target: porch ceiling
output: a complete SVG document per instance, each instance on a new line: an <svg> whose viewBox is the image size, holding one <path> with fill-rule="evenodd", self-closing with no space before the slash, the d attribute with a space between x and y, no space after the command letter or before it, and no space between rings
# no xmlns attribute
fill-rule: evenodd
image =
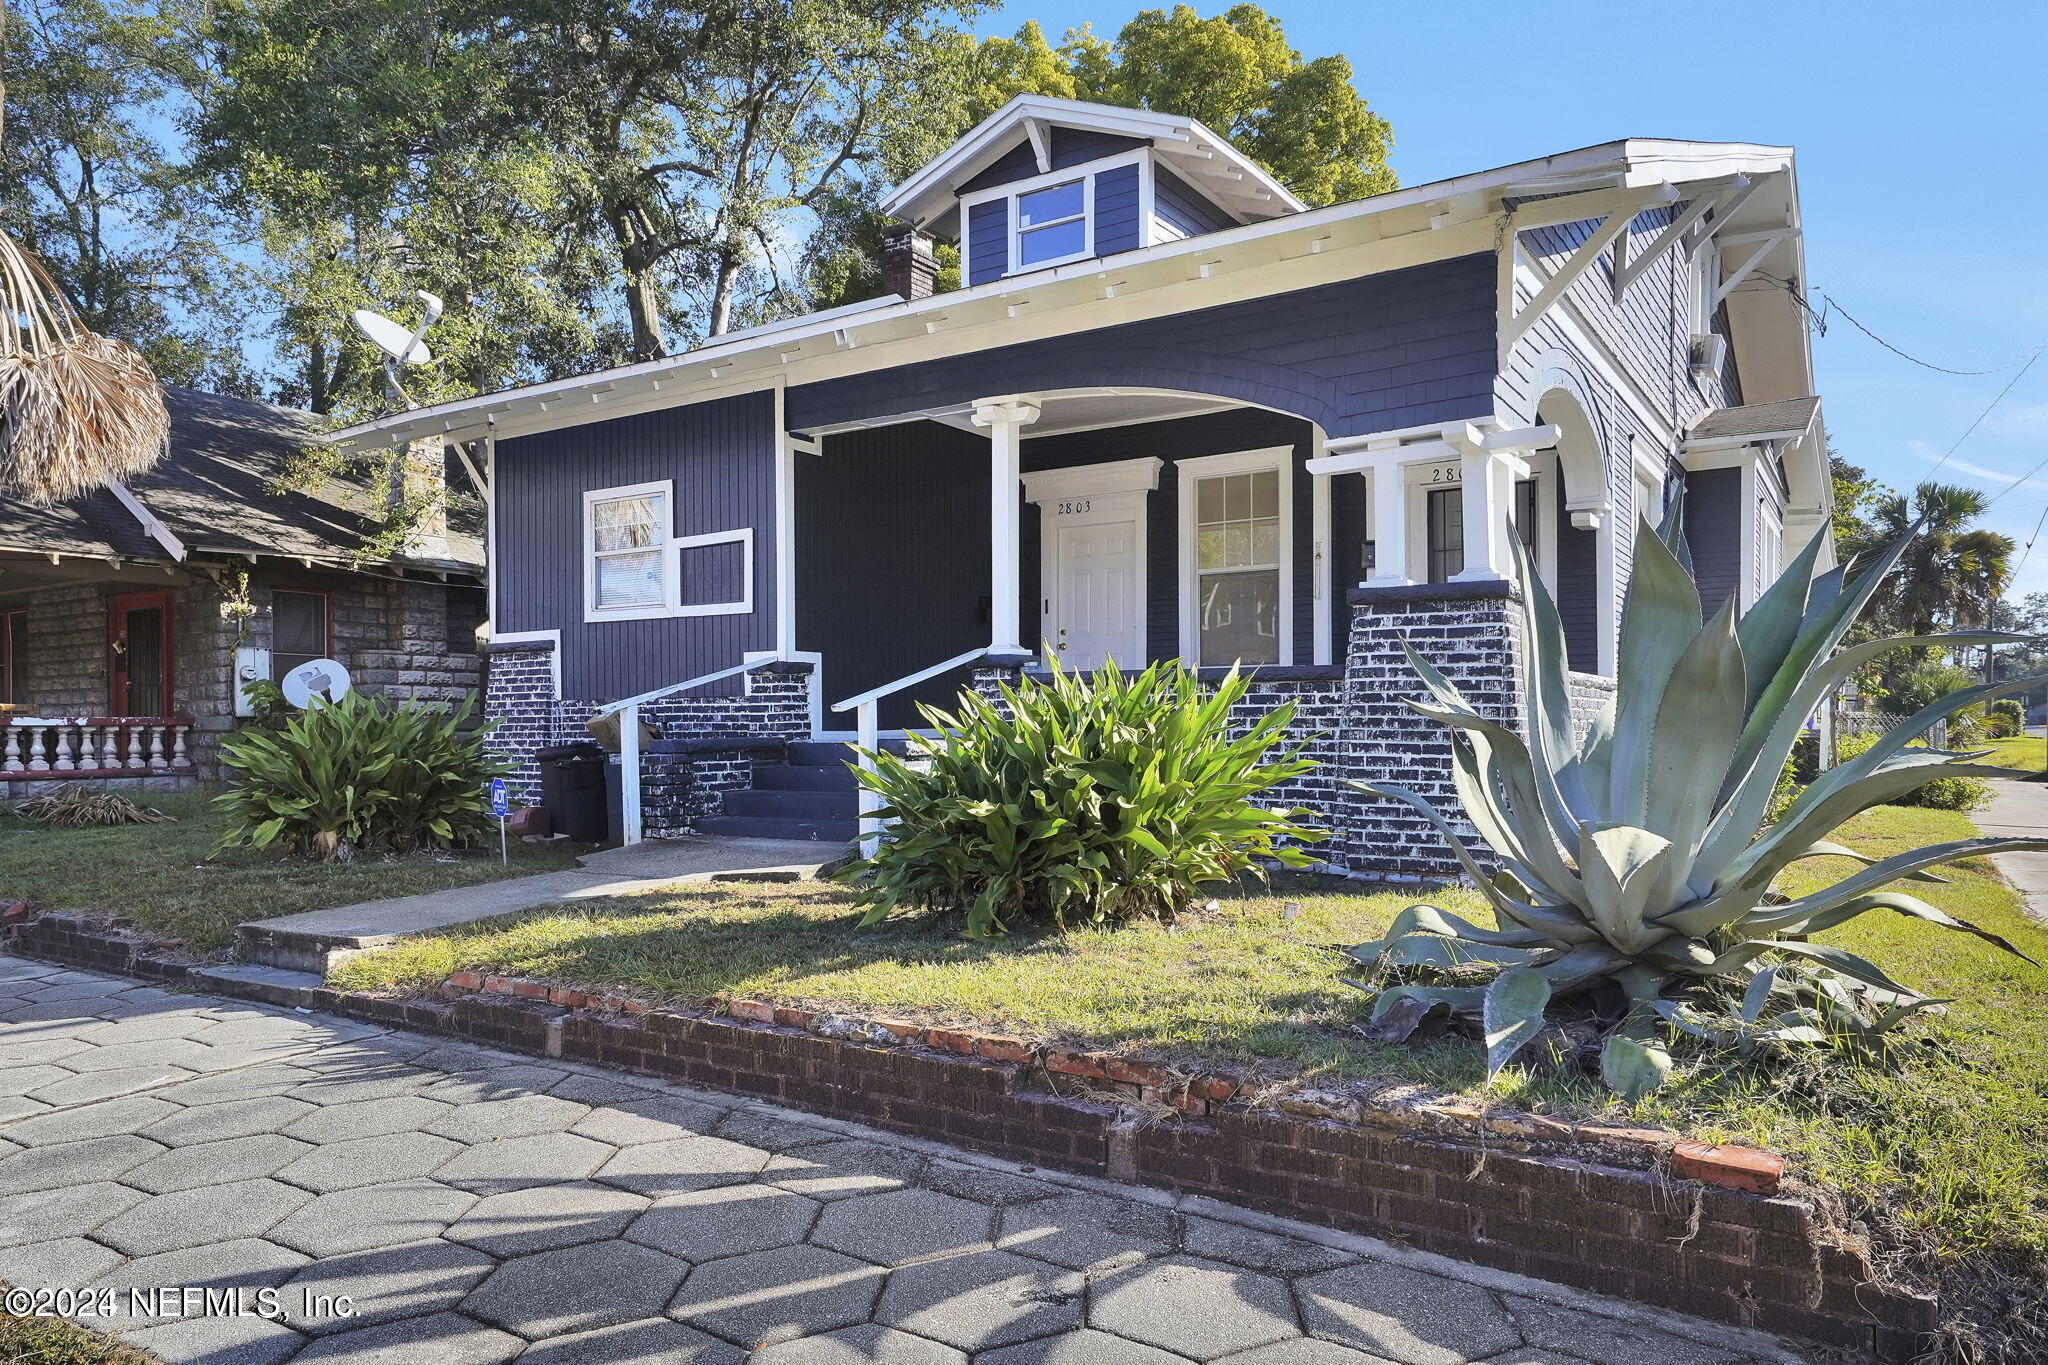
<svg viewBox="0 0 2048 1365"><path fill-rule="evenodd" d="M1083 390L1046 394L1023 394L1039 405L1040 417L1022 430L1024 439L1102 428L1189 417L1243 405L1208 396L1136 390ZM986 431L972 422L972 402L818 427L803 434L813 438L928 419L981 434Z"/></svg>

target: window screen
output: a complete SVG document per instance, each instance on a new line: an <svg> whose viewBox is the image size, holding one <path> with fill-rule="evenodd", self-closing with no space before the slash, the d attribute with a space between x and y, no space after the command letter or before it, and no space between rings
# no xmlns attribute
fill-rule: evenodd
<svg viewBox="0 0 2048 1365"><path fill-rule="evenodd" d="M326 593L278 590L272 593L272 631L271 676L273 681L281 681L293 668L328 655L328 599Z"/></svg>

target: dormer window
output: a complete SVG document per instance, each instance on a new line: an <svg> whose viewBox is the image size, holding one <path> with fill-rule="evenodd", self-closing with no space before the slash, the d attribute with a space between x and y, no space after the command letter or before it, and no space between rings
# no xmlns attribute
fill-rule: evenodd
<svg viewBox="0 0 2048 1365"><path fill-rule="evenodd" d="M1024 269L1048 265L1089 255L1088 180L1084 177L1016 195L1013 269Z"/></svg>

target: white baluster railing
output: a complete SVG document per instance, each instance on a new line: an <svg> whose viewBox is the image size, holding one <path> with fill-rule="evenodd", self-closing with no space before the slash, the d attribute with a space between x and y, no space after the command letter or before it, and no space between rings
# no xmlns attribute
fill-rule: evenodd
<svg viewBox="0 0 2048 1365"><path fill-rule="evenodd" d="M855 711L859 767L871 773L874 769L872 754L879 748L878 702L885 697L985 657L991 652L984 645L835 704L830 708L836 713ZM862 857L871 857L879 843L882 822L871 813L881 806L881 797L864 785L859 789L860 845Z"/></svg>
<svg viewBox="0 0 2048 1365"><path fill-rule="evenodd" d="M130 717L70 718L15 716L0 726L0 779L62 774L68 777L129 776L190 771L194 767L188 740L194 721L183 717Z"/></svg>
<svg viewBox="0 0 2048 1365"><path fill-rule="evenodd" d="M621 776L622 842L629 845L642 842L641 759L640 716L642 705L787 660L781 653L751 658L740 664L647 692L600 708L591 719L596 720L615 714L619 719Z"/></svg>

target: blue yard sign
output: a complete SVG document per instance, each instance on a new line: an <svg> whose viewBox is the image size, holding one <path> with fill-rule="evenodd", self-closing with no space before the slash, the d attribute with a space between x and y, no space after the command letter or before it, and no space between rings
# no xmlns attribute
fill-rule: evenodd
<svg viewBox="0 0 2048 1365"><path fill-rule="evenodd" d="M506 825L509 808L507 784L501 776L491 780L487 789L491 812L499 824L501 840L501 862L509 867L509 844Z"/></svg>

